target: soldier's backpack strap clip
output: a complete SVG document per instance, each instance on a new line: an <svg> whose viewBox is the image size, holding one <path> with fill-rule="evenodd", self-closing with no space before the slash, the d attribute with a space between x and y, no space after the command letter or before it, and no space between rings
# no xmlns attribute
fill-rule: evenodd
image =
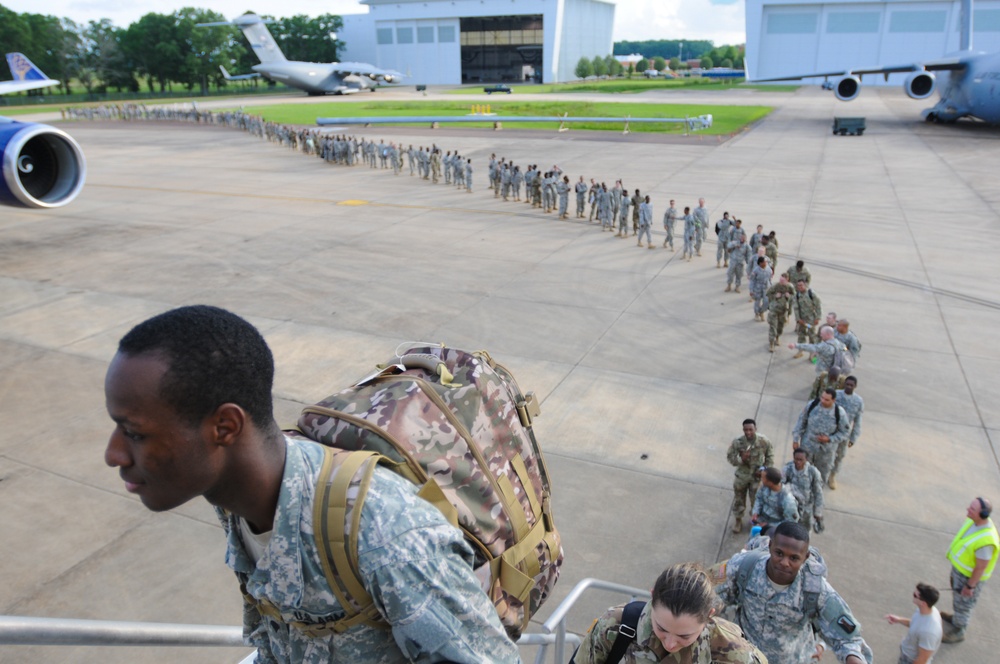
<svg viewBox="0 0 1000 664"><path fill-rule="evenodd" d="M618 632L606 659L604 664L618 664L624 656L629 646L636 640L638 623L643 610L647 604L647 601L637 600L624 605L620 623L618 627ZM575 664L576 651L569 663Z"/></svg>

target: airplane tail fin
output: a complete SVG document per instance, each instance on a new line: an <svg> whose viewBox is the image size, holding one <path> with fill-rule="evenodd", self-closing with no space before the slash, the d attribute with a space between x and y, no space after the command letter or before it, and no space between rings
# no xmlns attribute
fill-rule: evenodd
<svg viewBox="0 0 1000 664"><path fill-rule="evenodd" d="M15 52L6 54L7 62L13 78L16 81L44 81L51 80L25 56L20 53Z"/></svg>
<svg viewBox="0 0 1000 664"><path fill-rule="evenodd" d="M252 49L262 64L288 61L278 46L262 19L254 14L247 14L234 19L233 24L240 28L246 37Z"/></svg>
<svg viewBox="0 0 1000 664"><path fill-rule="evenodd" d="M224 66L220 64L219 67L223 76L225 80L230 81L248 80L254 78L258 77L261 75L258 73L251 74L232 76Z"/></svg>

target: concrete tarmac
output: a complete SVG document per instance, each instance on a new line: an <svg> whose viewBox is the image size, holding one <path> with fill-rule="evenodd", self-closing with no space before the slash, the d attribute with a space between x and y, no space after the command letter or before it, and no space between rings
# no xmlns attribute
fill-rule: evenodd
<svg viewBox="0 0 1000 664"><path fill-rule="evenodd" d="M490 152L521 164L560 165L569 177L623 182L652 196L657 244L668 198L693 207L705 196L713 222L727 209L751 232L758 223L778 233L780 270L805 259L824 309L848 318L865 346L856 373L866 409L860 443L849 451L836 491L827 491L827 532L812 537L830 565L830 579L858 616L878 661L895 661L904 631L883 621L884 613L911 614L911 590L919 580L947 589L945 550L975 495L1000 500L1000 416L988 405L1000 395L1000 351L992 338L1000 327L995 261L1000 252L1000 130L970 123L952 127L922 124L920 107L895 90L872 91L846 106L815 88L793 93L683 93L685 102L773 104L778 110L749 131L723 142L709 136L676 143L602 141L581 133L393 130L393 140L459 151L474 160L474 193L385 170L330 165L232 129L171 123L67 123L89 157L88 185L75 203L52 212L0 209L0 614L237 625L243 600L224 562L222 532L208 504L198 500L166 514L149 513L102 460L111 424L103 408L103 376L120 336L142 319L176 306L203 302L229 308L257 324L275 353L277 410L283 423L293 423L301 407L355 381L407 340L429 340L489 351L543 400L537 431L554 481L554 506L566 553L562 577L538 619L542 621L578 581L589 576L646 588L666 565L683 561L717 562L738 551L747 534L730 534L731 474L724 452L747 416L775 443L777 464L790 460L790 434L815 372L786 348L768 354L766 325L756 322L746 294L724 293L725 271L715 268L713 241L690 263L668 249L645 250L574 218L563 222L521 203L500 201L485 186ZM247 649L0 647L0 662L237 662ZM1000 647L1000 581L986 587L964 644L942 646L935 663L991 662ZM603 609L624 599L593 592L571 613L569 627L581 633ZM865 115L869 126L863 138L831 135L833 115Z"/></svg>

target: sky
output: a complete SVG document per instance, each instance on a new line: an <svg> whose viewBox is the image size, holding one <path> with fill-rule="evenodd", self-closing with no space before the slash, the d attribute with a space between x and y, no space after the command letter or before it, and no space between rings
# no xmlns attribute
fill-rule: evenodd
<svg viewBox="0 0 1000 664"><path fill-rule="evenodd" d="M278 16L365 13L366 7L356 0L0 0L0 4L19 13L37 13L66 17L81 23L108 17L118 27L125 27L148 12L169 13L186 6L212 9L232 19L250 9L257 13ZM744 1L740 0L617 0L613 41L660 39L710 39L717 45L744 43L745 37Z"/></svg>

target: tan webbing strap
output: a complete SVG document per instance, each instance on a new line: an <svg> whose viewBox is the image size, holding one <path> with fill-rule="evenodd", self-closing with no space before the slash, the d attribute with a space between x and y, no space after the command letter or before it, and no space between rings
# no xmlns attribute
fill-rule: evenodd
<svg viewBox="0 0 1000 664"><path fill-rule="evenodd" d="M454 504L448 499L441 488L433 478L429 478L417 493L418 497L423 499L430 503L440 511L451 524L457 528L459 527L458 515L458 511Z"/></svg>
<svg viewBox="0 0 1000 664"><path fill-rule="evenodd" d="M378 453L370 452L351 452L340 465L331 481L327 480L329 488L325 509L323 515L324 539L329 545L328 551L332 558L333 569L337 570L347 596L360 606L365 607L372 601L357 576L357 570L352 566L348 552L349 542L345 541L344 527L347 514L347 493L354 476L362 466L367 465L362 483L367 489L367 482L374 471ZM354 515L359 514L364 502L364 495L360 490L353 506ZM341 603L349 615L356 613L352 604ZM356 530L352 530L351 539L356 545Z"/></svg>
<svg viewBox="0 0 1000 664"><path fill-rule="evenodd" d="M540 569L535 549L543 541L546 534L543 520L539 520L532 528L527 537L508 549L498 558L491 561L491 571L493 578L499 578L501 587L506 593L524 602L534 585L533 577L539 573ZM526 566L527 574L517 569L517 565L523 562Z"/></svg>
<svg viewBox="0 0 1000 664"><path fill-rule="evenodd" d="M501 494L499 497L503 504L504 510L508 515L515 534L515 539L519 541L527 535L530 529L524 510L516 497L513 486L509 479L506 475L501 474L496 477L498 487ZM489 472L488 468L484 471Z"/></svg>
<svg viewBox="0 0 1000 664"><path fill-rule="evenodd" d="M528 498L532 514L536 521L541 517L542 513L541 506L537 497L527 469L523 459L519 454L514 454L511 463L521 483Z"/></svg>

